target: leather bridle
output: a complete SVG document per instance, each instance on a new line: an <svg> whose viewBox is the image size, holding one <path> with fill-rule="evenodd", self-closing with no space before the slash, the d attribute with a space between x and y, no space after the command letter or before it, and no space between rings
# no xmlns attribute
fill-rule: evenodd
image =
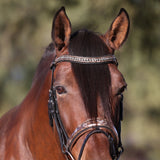
<svg viewBox="0 0 160 160"><path fill-rule="evenodd" d="M49 91L48 109L50 124L52 128L53 126L53 119L55 123L55 124L58 134L60 142L61 148L62 153L65 154L67 160L75 160L74 156L72 154L72 149L80 137L86 134L86 136L83 143L79 153L78 160L80 160L82 156L83 152L83 151L88 140L93 134L97 134L99 133L103 134L108 138L110 146L110 153L113 160L118 160L118 159L120 155L123 151L123 149L120 138L120 135L118 135L116 128L112 126L108 123L106 119L100 119L98 118L95 120L90 119L84 122L79 126L77 127L70 137L68 135L62 123L58 107L56 92L56 90L53 84L54 72L57 63L63 62L67 62L83 64L92 64L113 63L117 65L118 65L116 57L114 55L110 55L101 57L83 57L68 55L63 55L55 59L55 61L51 63L52 74L51 87Z"/></svg>

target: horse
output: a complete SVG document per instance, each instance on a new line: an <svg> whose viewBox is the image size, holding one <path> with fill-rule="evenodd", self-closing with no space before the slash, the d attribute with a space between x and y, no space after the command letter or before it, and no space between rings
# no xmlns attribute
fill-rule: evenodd
<svg viewBox="0 0 160 160"><path fill-rule="evenodd" d="M113 21L108 31L104 34L97 33L85 29L81 29L71 34L71 24L64 7L57 11L53 20L51 35L52 39L40 61L33 79L30 91L24 99L21 104L15 107L2 116L0 120L0 160L7 160L70 160L118 160L123 150L121 139L121 126L123 98L123 92L126 88L127 84L122 74L118 69L118 63L114 53L115 50L119 49L126 40L128 36L130 23L128 13L122 8L119 13Z"/></svg>

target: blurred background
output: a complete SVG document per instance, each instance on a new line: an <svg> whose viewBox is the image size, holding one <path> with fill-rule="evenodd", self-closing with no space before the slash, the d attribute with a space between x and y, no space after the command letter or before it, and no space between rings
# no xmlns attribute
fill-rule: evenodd
<svg viewBox="0 0 160 160"><path fill-rule="evenodd" d="M119 51L115 52L119 62L119 69L123 74L128 84L128 88L124 95L125 99L124 104L124 119L122 125L122 141L126 150L120 160L159 160L160 154L160 70L159 72L160 64L160 0L84 0L0 0L0 116L16 105L20 103L26 95L30 88L33 76L37 65L47 46L51 41L51 29L53 17L56 11L62 6L66 6L66 11L71 22L73 31L84 28L97 32L104 33L107 31L110 25L119 12L120 8L125 8L130 16L131 26L128 39L124 46Z"/></svg>

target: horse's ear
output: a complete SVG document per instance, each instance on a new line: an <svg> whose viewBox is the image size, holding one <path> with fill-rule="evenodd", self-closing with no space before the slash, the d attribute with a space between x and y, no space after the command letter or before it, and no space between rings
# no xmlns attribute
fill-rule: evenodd
<svg viewBox="0 0 160 160"><path fill-rule="evenodd" d="M105 35L105 37L107 41L112 49L117 49L124 43L127 38L129 31L130 23L128 14L125 9L122 8L119 13L118 15L112 23L109 30Z"/></svg>
<svg viewBox="0 0 160 160"><path fill-rule="evenodd" d="M63 6L56 14L53 21L52 28L52 39L56 49L60 50L59 51L63 48L68 45L71 33L71 24L66 14L65 9Z"/></svg>

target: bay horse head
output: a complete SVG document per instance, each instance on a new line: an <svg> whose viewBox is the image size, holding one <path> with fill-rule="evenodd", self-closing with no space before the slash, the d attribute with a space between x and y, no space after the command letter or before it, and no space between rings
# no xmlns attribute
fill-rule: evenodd
<svg viewBox="0 0 160 160"><path fill-rule="evenodd" d="M69 19L66 14L65 9L62 7L56 14L53 21L52 34L55 56L51 66L53 72L49 100L49 114L51 126L55 127L57 131L60 141L61 151L65 154L67 159L99 160L100 159L118 159L123 149L121 141L121 130L122 110L123 91L124 91L127 85L121 73L118 69L118 64L113 52L116 50L124 43L128 35L129 29L129 18L127 12L123 9L121 9L117 17L116 17L108 31L103 35L86 30L79 30L72 34L71 33L71 24Z"/></svg>
<svg viewBox="0 0 160 160"><path fill-rule="evenodd" d="M79 30L71 35L71 24L63 6L56 14L53 21L52 34L52 42L47 48L38 66L30 91L21 104L13 108L0 119L0 159L7 160L15 159L18 160L66 160L117 160L123 150L121 139L122 102L123 98L123 92L127 85L121 73L118 69L118 64L115 56L114 51L120 48L127 38L129 30L129 18L127 12L122 8L112 23L108 31L104 34L99 34L86 30Z"/></svg>

